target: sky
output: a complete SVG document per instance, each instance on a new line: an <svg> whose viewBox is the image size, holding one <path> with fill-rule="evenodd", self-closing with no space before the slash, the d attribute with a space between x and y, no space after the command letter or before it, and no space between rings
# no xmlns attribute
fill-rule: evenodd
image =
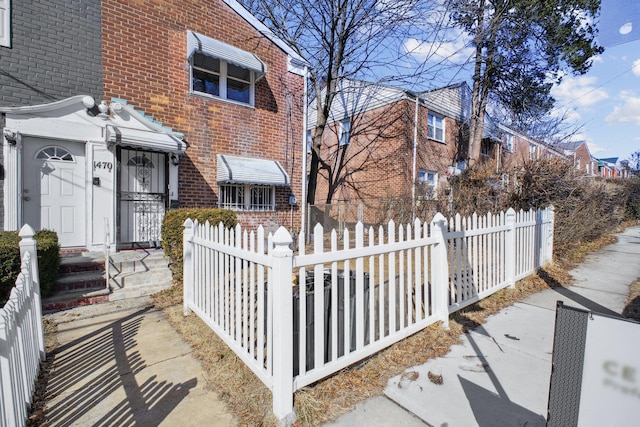
<svg viewBox="0 0 640 427"><path fill-rule="evenodd" d="M570 128L578 130L571 138L575 140L585 140L588 144L592 155L597 158L611 158L628 159L633 152L640 151L640 0L602 0L598 42L606 51L594 58L592 68L584 75L576 77L565 75L561 84L553 88L552 93L557 102L554 114L566 116ZM417 39L409 39L404 42L404 49L419 63L424 61L466 63L474 53L469 37L459 32L447 35L444 42L435 43ZM464 80L471 84L470 74L459 73L452 77L450 72L435 72L432 82L437 87Z"/></svg>
<svg viewBox="0 0 640 427"><path fill-rule="evenodd" d="M603 0L599 31L599 41L605 48L604 53L595 58L592 67L585 75L577 77L565 76L561 84L553 89L552 94L557 99L557 107L566 112L566 116L574 123L582 126L575 138L586 140L594 157L601 158L617 157L621 159L628 159L633 152L640 151L640 3L635 0Z"/></svg>

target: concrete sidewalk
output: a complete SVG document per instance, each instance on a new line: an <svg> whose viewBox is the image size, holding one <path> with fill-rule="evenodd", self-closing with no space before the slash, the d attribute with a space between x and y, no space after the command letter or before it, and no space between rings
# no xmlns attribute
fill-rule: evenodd
<svg viewBox="0 0 640 427"><path fill-rule="evenodd" d="M455 427L482 426L545 426L554 334L556 302L560 300L567 305L607 314L621 314L627 300L629 285L640 276L640 227L633 227L618 235L618 242L591 255L578 267L570 272L576 282L571 287L550 289L536 294L497 313L473 331L462 336L462 343L453 347L446 356L409 369L402 375L392 378L385 389L385 396L367 400L329 426L366 425L370 427L394 425L423 425ZM429 372L443 377L443 384L433 384L428 377Z"/></svg>
<svg viewBox="0 0 640 427"><path fill-rule="evenodd" d="M145 297L73 309L46 316L58 323L58 348L54 352L53 366L47 387L47 426L112 426L116 425L163 426L232 426L237 424L215 392L207 388L201 365L191 354L192 350L165 318L162 312L152 307L150 297Z"/></svg>

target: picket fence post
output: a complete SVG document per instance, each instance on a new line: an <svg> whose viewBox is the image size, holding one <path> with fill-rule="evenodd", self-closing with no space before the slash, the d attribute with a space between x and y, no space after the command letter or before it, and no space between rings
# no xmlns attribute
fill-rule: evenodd
<svg viewBox="0 0 640 427"><path fill-rule="evenodd" d="M42 322L42 317L41 294L38 263L36 242L34 238L35 232L31 225L25 224L21 229L19 233L21 240L19 244L20 250L20 256L22 260L27 252L30 254L30 272L32 283L34 299L31 304L35 311L34 318L38 324L36 328L40 361L44 361L46 357L44 342L44 330Z"/></svg>
<svg viewBox="0 0 640 427"><path fill-rule="evenodd" d="M545 236L546 242L546 257L545 262L552 262L553 260L554 233L555 219L555 209L553 205L549 205L547 209L548 219L547 236Z"/></svg>
<svg viewBox="0 0 640 427"><path fill-rule="evenodd" d="M193 302L194 270L193 248L194 222L189 218L184 222L183 243L183 312L186 317L192 312L189 307L189 303Z"/></svg>
<svg viewBox="0 0 640 427"><path fill-rule="evenodd" d="M438 242L432 247L431 254L432 275L431 279L434 290L435 308L438 317L443 323L443 327L449 329L449 271L447 259L447 240L445 234L448 231L447 226L447 220L441 213L437 213L432 220L431 234Z"/></svg>
<svg viewBox="0 0 640 427"><path fill-rule="evenodd" d="M289 246L293 241L291 235L282 225L273 236L272 240L274 247L270 253L273 262L272 267L272 277L271 284L273 295L272 344L273 352L273 385L272 389L273 401L273 412L283 425L292 424L295 419L293 408L293 330L292 326L293 312L292 283L292 263L293 252Z"/></svg>
<svg viewBox="0 0 640 427"><path fill-rule="evenodd" d="M509 288L515 288L516 284L515 277L516 253L516 213L513 208L509 208L506 213L506 223L508 230L505 235L505 278Z"/></svg>

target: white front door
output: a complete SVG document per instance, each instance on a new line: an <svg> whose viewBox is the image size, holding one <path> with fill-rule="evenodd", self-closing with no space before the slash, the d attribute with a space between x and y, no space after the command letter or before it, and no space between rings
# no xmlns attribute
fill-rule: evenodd
<svg viewBox="0 0 640 427"><path fill-rule="evenodd" d="M60 247L86 246L85 183L85 146L81 143L33 138L23 138L23 223L30 224L35 230L46 229L57 231Z"/></svg>

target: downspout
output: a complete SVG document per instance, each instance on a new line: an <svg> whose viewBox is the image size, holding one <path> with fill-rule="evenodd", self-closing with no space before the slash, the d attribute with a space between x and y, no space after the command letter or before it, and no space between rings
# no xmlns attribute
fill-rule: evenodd
<svg viewBox="0 0 640 427"><path fill-rule="evenodd" d="M414 128L413 142L412 177L412 222L415 221L416 192L416 166L417 150L418 128L418 115L419 97L416 93L415 98L415 105Z"/></svg>
<svg viewBox="0 0 640 427"><path fill-rule="evenodd" d="M304 71L303 107L303 111L302 148L302 169L301 192L302 190L301 199L301 223L300 232L306 237L305 228L306 224L307 206L307 143L308 109L308 66L305 66ZM302 242L304 245L306 242Z"/></svg>

